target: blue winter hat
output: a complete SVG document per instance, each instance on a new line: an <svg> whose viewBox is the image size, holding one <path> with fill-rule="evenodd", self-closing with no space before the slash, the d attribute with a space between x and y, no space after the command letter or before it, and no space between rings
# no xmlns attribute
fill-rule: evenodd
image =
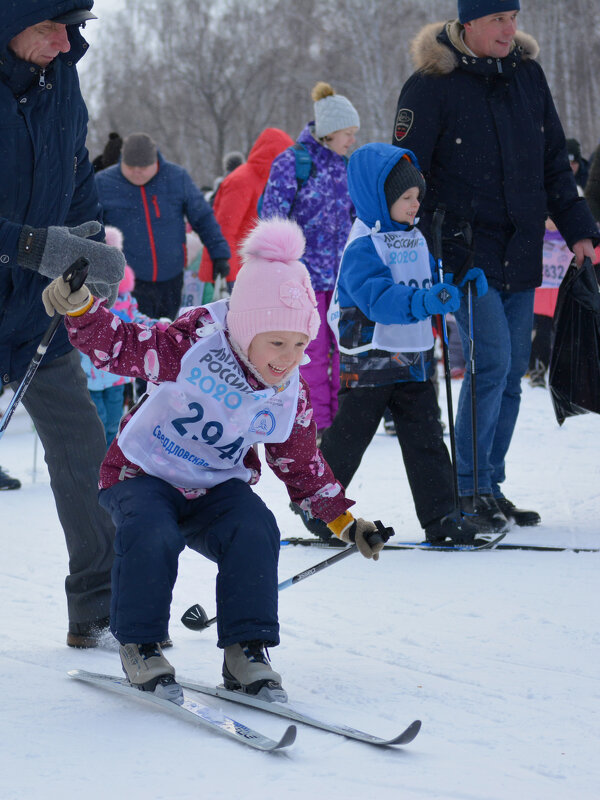
<svg viewBox="0 0 600 800"><path fill-rule="evenodd" d="M520 4L519 0L458 0L458 17L461 24L492 14L520 10Z"/></svg>

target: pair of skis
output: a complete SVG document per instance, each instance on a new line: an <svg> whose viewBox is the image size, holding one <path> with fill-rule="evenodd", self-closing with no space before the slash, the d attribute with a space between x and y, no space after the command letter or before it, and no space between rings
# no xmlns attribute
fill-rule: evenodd
<svg viewBox="0 0 600 800"><path fill-rule="evenodd" d="M278 740L272 739L236 720L224 715L220 709L200 703L188 692L184 692L184 703L180 705L131 686L124 678L79 670L71 670L68 674L73 678L155 705L177 716L204 728L265 752L273 752L289 746L295 741L297 730L294 724L289 725ZM378 746L405 745L414 740L420 730L421 722L415 719L403 732L392 738L386 739L343 725L329 723L315 718L287 704L267 702L252 696L228 690L221 686L212 687L192 682L179 680L179 684L187 690L244 705L355 740Z"/></svg>
<svg viewBox="0 0 600 800"><path fill-rule="evenodd" d="M423 542L419 543L415 542L388 543L384 546L383 550L403 550L416 549L442 551L450 552L461 551L494 549L501 550L522 550L548 552L600 552L600 548L581 548L566 546L561 546L526 544L500 542L506 535L504 533L480 546L461 545L443 546L438 546ZM281 540L281 546L308 546L320 548L343 548L348 545L335 538L325 541L317 538L303 537L292 537Z"/></svg>
<svg viewBox="0 0 600 800"><path fill-rule="evenodd" d="M404 542L391 544L387 542L384 546L383 550L409 550L416 549L441 551L445 552L483 550L496 548L501 540L505 537L506 533L502 533L490 539L481 539L482 544L476 545L436 545L425 541L421 542ZM313 546L323 548L342 549L347 548L348 544L332 536L331 539L325 540L314 538L295 537L282 539L280 543L281 547L294 545L307 546Z"/></svg>

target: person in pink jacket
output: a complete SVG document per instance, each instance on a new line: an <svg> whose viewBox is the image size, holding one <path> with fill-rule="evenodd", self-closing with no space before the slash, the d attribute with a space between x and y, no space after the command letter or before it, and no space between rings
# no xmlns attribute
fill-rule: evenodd
<svg viewBox="0 0 600 800"><path fill-rule="evenodd" d="M243 263L230 298L189 310L163 330L121 321L84 287L73 294L62 278L53 282L42 295L47 312L65 314L70 341L100 366L160 384L126 415L100 469L100 505L109 511L116 526L115 559L112 577L111 630L119 643L122 666L131 684L179 703L183 694L158 642L167 637L169 613L179 554L186 545L218 564L217 593L218 646L224 649L223 675L226 687L274 700L286 700L280 677L271 667L264 648L279 644L277 569L280 535L274 516L251 487L260 477L260 463L254 444L263 443L268 465L286 485L291 501L325 522L343 541L355 541L363 556L376 559L383 544L374 523L354 518L348 509L353 505L318 450L308 388L298 369L306 348L318 331L319 318L308 272L300 261L305 241L300 227L290 220L274 219L259 223L242 246Z"/></svg>

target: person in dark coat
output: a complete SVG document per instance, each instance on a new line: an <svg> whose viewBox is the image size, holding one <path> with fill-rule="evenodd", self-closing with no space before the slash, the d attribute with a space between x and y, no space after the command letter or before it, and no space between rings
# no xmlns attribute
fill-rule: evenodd
<svg viewBox="0 0 600 800"><path fill-rule="evenodd" d="M505 479L505 461L519 410L521 378L527 370L531 340L534 288L541 284L544 223L547 211L581 265L584 256L594 257L593 242L598 232L584 200L579 197L567 154L564 135L543 70L536 60L538 45L532 37L517 31L518 0L458 0L458 20L427 25L411 44L416 69L400 91L392 143L415 151L429 187L421 211L421 229L430 237L433 212L439 207L446 207L443 229L445 271L458 274L468 255L468 232L472 231L475 265L484 270L490 287L486 296L474 298L474 326L477 402L478 497L474 497L470 380L468 371L461 389L456 422L458 480L462 507L484 530L500 522L503 514L523 526L540 522L537 512L518 509L502 494L501 485ZM456 316L467 356L469 324L467 302L464 297Z"/></svg>
<svg viewBox="0 0 600 800"><path fill-rule="evenodd" d="M95 157L92 163L94 172L98 172L109 167L118 162L120 155L123 143L122 139L118 132L113 131L109 133L108 139L101 154Z"/></svg>
<svg viewBox="0 0 600 800"><path fill-rule="evenodd" d="M600 144L590 158L590 167L588 177L585 188L585 198L589 206L591 212L598 224L600 225Z"/></svg>
<svg viewBox="0 0 600 800"><path fill-rule="evenodd" d="M571 168L575 177L575 181L580 188L580 196L584 192L589 174L589 161L583 157L581 150L581 146L578 140L574 138L568 138L566 141L568 156Z"/></svg>
<svg viewBox="0 0 600 800"><path fill-rule="evenodd" d="M135 295L141 312L152 318L166 317L172 320L177 316L181 302L183 275L186 264L186 218L209 252L213 261L215 275L228 276L230 249L214 216L212 209L185 169L163 158L152 138L144 132L131 134L124 139L120 162L96 174L96 183L104 213L104 222L120 229L124 237L124 255L136 275Z"/></svg>
<svg viewBox="0 0 600 800"><path fill-rule="evenodd" d="M90 12L94 0L23 0L3 4L0 38L0 344L0 374L3 386L17 389L49 323L42 302L43 289L81 255L89 258L89 283L112 303L124 271L124 259L117 249L87 237L103 238L100 222L101 213L86 145L88 115L79 87L76 64L88 48L78 26L95 16ZM104 431L88 391L79 356L69 343L64 326L60 326L22 400L42 441L59 519L64 531L69 555L69 574L65 583L69 624L67 644L79 647L96 646L100 632L108 626L114 530L109 517L97 504L97 487L100 464L106 451Z"/></svg>

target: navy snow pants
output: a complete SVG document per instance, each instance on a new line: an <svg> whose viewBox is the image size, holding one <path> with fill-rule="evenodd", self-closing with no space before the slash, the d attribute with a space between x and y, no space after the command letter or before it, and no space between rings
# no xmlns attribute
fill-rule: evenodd
<svg viewBox="0 0 600 800"><path fill-rule="evenodd" d="M186 545L218 564L216 591L218 646L222 648L238 642L259 640L273 646L279 643L277 570L280 542L280 535L274 516L247 483L234 478L217 486L200 498L189 499L165 481L151 476L142 476L126 480L100 492L100 504L110 513L116 528L114 565L112 571L111 629L120 644L159 642L167 638L172 592L177 576L179 555Z"/></svg>

